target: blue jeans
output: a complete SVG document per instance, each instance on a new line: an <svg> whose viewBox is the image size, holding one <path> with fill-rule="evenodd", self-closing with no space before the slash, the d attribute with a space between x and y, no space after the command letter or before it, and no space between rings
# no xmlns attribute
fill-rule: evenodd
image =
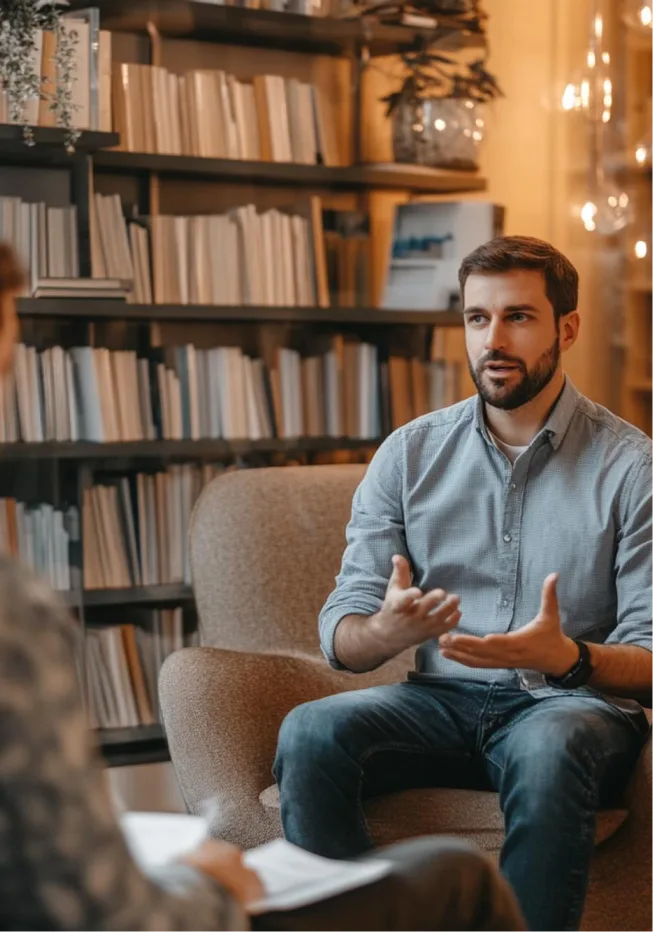
<svg viewBox="0 0 653 932"><path fill-rule="evenodd" d="M326 857L344 858L357 856L373 847L362 807L366 797L415 787L442 786L498 790L507 830L499 867L516 893L529 930L577 930L582 914L593 848L597 808L615 806L648 732L646 717L629 715L589 689L557 693L539 698L516 687L459 680L441 680L427 683L411 681L339 694L294 708L282 724L273 774L279 784L283 830L289 841Z"/></svg>

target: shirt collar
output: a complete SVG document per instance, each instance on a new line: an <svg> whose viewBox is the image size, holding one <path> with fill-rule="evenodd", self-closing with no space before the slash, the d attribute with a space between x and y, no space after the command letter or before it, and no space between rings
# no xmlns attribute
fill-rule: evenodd
<svg viewBox="0 0 653 932"><path fill-rule="evenodd" d="M578 402L579 394L569 377L565 375L565 383L562 391L542 430L538 432L534 440L544 435L548 438L554 450L558 449L567 431ZM485 423L483 403L479 394L476 398L474 419L476 428L482 435L488 443L493 444Z"/></svg>

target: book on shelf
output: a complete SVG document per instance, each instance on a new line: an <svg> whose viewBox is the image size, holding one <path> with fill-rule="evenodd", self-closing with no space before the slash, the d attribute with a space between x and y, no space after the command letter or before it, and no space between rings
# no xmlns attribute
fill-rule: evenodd
<svg viewBox="0 0 653 932"><path fill-rule="evenodd" d="M469 201L432 202L414 201L395 208L392 242L386 273L383 307L391 309L435 310L455 305L459 297L458 269L463 258L479 246L503 232L504 210L499 206L492 203Z"/></svg>
<svg viewBox="0 0 653 932"><path fill-rule="evenodd" d="M428 362L391 355L389 360L379 360L377 346L332 334L325 352L304 356L291 347L278 347L271 365L248 356L238 347L197 348L193 345L156 347L141 355L133 351L81 346L65 349L57 345L39 352L35 347L17 344L13 372L6 379L0 414L0 442L89 441L101 443L153 440L246 439L253 440L326 436L376 440L411 418L459 401L459 366L438 353ZM398 403L406 420L389 414ZM412 372L410 392L406 387L407 371Z"/></svg>
<svg viewBox="0 0 653 932"><path fill-rule="evenodd" d="M333 166L342 165L333 109L319 86L295 78L269 74L255 75L249 80L240 80L222 70L196 69L178 74L160 66L115 62L112 83L113 105L113 129L121 135L120 148L129 151L223 159L238 159Z"/></svg>
<svg viewBox="0 0 653 932"><path fill-rule="evenodd" d="M336 307L364 307L370 305L370 269L371 265L370 242L370 221L368 212L330 209L322 209L322 226L330 305Z"/></svg>
<svg viewBox="0 0 653 932"><path fill-rule="evenodd" d="M132 290L132 283L110 278L65 278L48 278L38 279L33 292L33 298L52 298L56 297L73 298L111 299L125 301Z"/></svg>
<svg viewBox="0 0 653 932"><path fill-rule="evenodd" d="M192 509L203 487L220 473L233 467L210 464L185 464L171 466L166 470L153 473L138 473L101 482L83 490L82 525L84 584L85 590L149 586L190 581L190 568L186 542Z"/></svg>
<svg viewBox="0 0 653 932"><path fill-rule="evenodd" d="M284 306L324 306L328 304L320 201L316 198L300 199L286 208L258 212L253 203L235 208L222 214L126 217L119 196L96 194L92 205L91 248L93 277L101 278L107 276L133 283L128 299L134 303Z"/></svg>
<svg viewBox="0 0 653 932"><path fill-rule="evenodd" d="M80 525L78 509L73 506L60 510L47 503L31 506L12 498L0 498L0 552L13 557L47 580L54 590L67 591L80 584L80 569L71 563L71 546L80 540Z"/></svg>
<svg viewBox="0 0 653 932"><path fill-rule="evenodd" d="M186 632L182 608L138 611L138 624L121 624L99 627L87 627L84 642L84 652L87 692L87 704L91 727L98 728L136 727L161 722L158 700L158 675L165 658L175 651L197 643L197 631Z"/></svg>

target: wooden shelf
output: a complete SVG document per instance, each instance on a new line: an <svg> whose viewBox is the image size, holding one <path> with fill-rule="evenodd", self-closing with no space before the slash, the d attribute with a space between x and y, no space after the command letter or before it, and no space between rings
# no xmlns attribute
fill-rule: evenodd
<svg viewBox="0 0 653 932"><path fill-rule="evenodd" d="M362 450L378 445L380 439L367 439L322 437L318 438L303 437L298 439L236 440L178 440L96 443L86 441L76 442L10 443L0 445L0 461L39 460L82 460L99 461L122 460L170 460L215 459L259 453L284 453L288 455L346 450Z"/></svg>
<svg viewBox="0 0 653 932"><path fill-rule="evenodd" d="M156 585L125 588L86 590L82 592L73 591L60 593L66 603L71 606L78 605L80 601L88 608L107 606L126 605L152 605L175 604L194 600L191 586L180 583L172 583Z"/></svg>
<svg viewBox="0 0 653 932"><path fill-rule="evenodd" d="M370 19L337 19L230 6L195 0L95 0L94 6L99 7L102 29L147 34L148 24L152 24L161 36L261 47L334 55L352 54L365 44L373 55L387 55L415 48L423 37L431 38L441 50L484 46L483 37L474 33L461 33L452 27L451 17L439 16L436 30L378 23ZM72 0L71 9L88 6L88 0Z"/></svg>
<svg viewBox="0 0 653 932"><path fill-rule="evenodd" d="M71 165L82 156L94 152L103 147L114 147L120 142L118 133L105 133L94 131L83 131L77 141L73 152L69 153L65 146L65 131L59 128L43 127L34 127L35 146L25 144L22 126L13 124L0 124L0 159L3 164L10 163L63 167Z"/></svg>
<svg viewBox="0 0 653 932"><path fill-rule="evenodd" d="M109 766L119 766L158 762L170 760L164 730L160 724L124 728L102 729L96 729L95 734L104 757Z"/></svg>
<svg viewBox="0 0 653 932"><path fill-rule="evenodd" d="M379 189L409 190L424 193L455 193L486 190L486 180L474 172L434 169L406 164L387 165L370 163L343 167L235 159L218 159L195 156L168 155L155 153L142 153L114 149L98 151L93 160L95 169L123 173L137 173L154 172L170 176L223 179L236 183L336 188L352 190Z"/></svg>
<svg viewBox="0 0 653 932"><path fill-rule="evenodd" d="M53 317L97 319L102 318L144 320L285 322L393 325L401 326L414 325L457 327L463 326L463 316L455 311L418 311L369 308L255 306L251 305L224 306L218 305L137 305L114 300L75 298L22 298L17 302L19 317Z"/></svg>

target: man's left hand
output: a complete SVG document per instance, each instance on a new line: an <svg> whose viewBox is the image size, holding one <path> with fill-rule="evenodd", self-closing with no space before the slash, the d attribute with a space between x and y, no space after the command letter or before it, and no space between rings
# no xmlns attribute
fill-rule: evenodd
<svg viewBox="0 0 653 932"><path fill-rule="evenodd" d="M442 656L469 667L491 668L527 669L556 677L562 676L572 668L578 659L579 653L577 645L562 632L556 589L559 575L555 573L547 576L543 584L540 610L533 620L518 630L504 634L489 634L483 638L450 632L439 637L439 648Z"/></svg>

